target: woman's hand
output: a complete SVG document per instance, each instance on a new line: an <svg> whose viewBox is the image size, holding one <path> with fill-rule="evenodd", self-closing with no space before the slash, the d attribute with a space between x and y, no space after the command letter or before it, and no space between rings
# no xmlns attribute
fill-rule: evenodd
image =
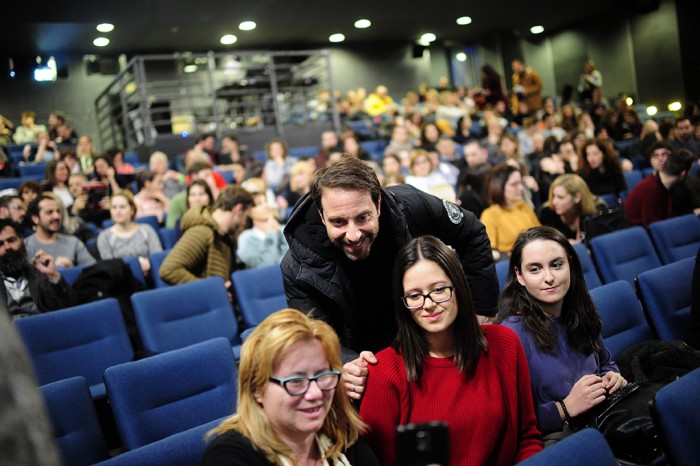
<svg viewBox="0 0 700 466"><path fill-rule="evenodd" d="M362 398L365 387L369 364L376 364L377 360L373 353L369 351L363 351L358 358L345 364L343 368L342 380L346 388L346 393L350 398L358 400Z"/></svg>
<svg viewBox="0 0 700 466"><path fill-rule="evenodd" d="M564 402L571 417L577 416L587 411L605 400L606 390L603 378L593 374L582 376L574 385L569 394L564 400Z"/></svg>
<svg viewBox="0 0 700 466"><path fill-rule="evenodd" d="M606 390L611 394L615 392L619 389L627 385L627 380L618 373L613 371L610 371L603 375L603 383Z"/></svg>
<svg viewBox="0 0 700 466"><path fill-rule="evenodd" d="M149 259L147 257L143 257L139 256L138 258L140 266L144 275L144 276L148 276L150 272L151 266Z"/></svg>

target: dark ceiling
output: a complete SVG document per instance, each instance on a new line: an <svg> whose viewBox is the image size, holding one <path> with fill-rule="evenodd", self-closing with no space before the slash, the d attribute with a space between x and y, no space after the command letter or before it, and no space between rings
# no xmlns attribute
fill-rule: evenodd
<svg viewBox="0 0 700 466"><path fill-rule="evenodd" d="M199 52L231 50L292 49L329 47L329 34L340 32L346 36L345 46L382 41L413 43L424 32L434 32L438 42L468 41L483 33L496 30L513 30L527 36L531 25L540 24L548 31L564 28L574 22L626 4L630 0L589 0L578 2L558 0L426 1L354 0L343 2L313 0L297 1L248 0L244 2L231 0L150 0L32 1L28 4L14 0L3 4L3 23L0 56L26 57L35 55L90 54L115 55L121 54L168 53L179 51ZM109 34L100 34L94 29L99 22L112 22L116 28ZM238 42L230 46L220 45L219 38L226 33L236 34ZM353 22L362 17L372 21L371 29L355 30ZM93 47L92 40L99 35L110 38L111 44L104 48ZM238 31L238 24L244 20L254 20L258 27L252 31ZM456 17L469 15L474 22L466 26L456 25Z"/></svg>

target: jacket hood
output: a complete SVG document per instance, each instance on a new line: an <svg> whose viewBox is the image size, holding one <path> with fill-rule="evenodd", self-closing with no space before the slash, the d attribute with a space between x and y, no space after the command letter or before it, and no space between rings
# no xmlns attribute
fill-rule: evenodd
<svg viewBox="0 0 700 466"><path fill-rule="evenodd" d="M181 229L183 233L188 229L200 225L206 226L218 233L222 234L218 225L213 218L209 209L205 206L199 206L187 210L183 216L181 222Z"/></svg>

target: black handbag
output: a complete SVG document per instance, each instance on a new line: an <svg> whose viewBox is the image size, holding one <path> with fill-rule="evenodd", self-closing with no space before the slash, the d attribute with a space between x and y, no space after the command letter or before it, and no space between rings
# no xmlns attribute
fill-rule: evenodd
<svg viewBox="0 0 700 466"><path fill-rule="evenodd" d="M632 382L606 398L606 400L578 419L574 419L571 426L573 430L589 427L597 428L603 435L618 459L638 464L648 464L662 454L662 444L656 427L651 416L649 405L655 394L665 384L653 383L645 383L639 384Z"/></svg>
<svg viewBox="0 0 700 466"><path fill-rule="evenodd" d="M602 234L608 233L627 228L632 226L625 214L624 209L620 208L611 208L583 218L582 239L587 243L593 238Z"/></svg>

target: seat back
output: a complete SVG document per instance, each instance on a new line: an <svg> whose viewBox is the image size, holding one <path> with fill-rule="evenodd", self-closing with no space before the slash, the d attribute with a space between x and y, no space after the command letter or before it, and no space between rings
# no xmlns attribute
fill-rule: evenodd
<svg viewBox="0 0 700 466"><path fill-rule="evenodd" d="M654 339L654 335L646 319L641 305L636 296L632 285L625 281L619 281L604 285L589 291L601 317L603 325L602 334L606 345L610 351L613 359L618 358L624 350L635 344Z"/></svg>
<svg viewBox="0 0 700 466"><path fill-rule="evenodd" d="M674 466L697 466L700 455L700 414L700 369L696 369L658 391L654 397L650 405L655 424L659 427L664 445L664 450L670 461Z"/></svg>
<svg viewBox="0 0 700 466"><path fill-rule="evenodd" d="M159 270L165 258L169 253L171 249L166 249L166 250L149 254L149 258L151 265L151 273L153 278L154 284L156 288L166 288L171 286L162 279L159 274Z"/></svg>
<svg viewBox="0 0 700 466"><path fill-rule="evenodd" d="M641 273L638 277L637 284L642 300L652 325L659 338L665 340L679 339L690 342L691 330L690 308L692 303L692 277L696 259L693 257Z"/></svg>
<svg viewBox="0 0 700 466"><path fill-rule="evenodd" d="M589 428L577 432L519 463L520 466L548 466L555 465L578 466L615 466L619 464L602 434L597 430Z"/></svg>
<svg viewBox="0 0 700 466"><path fill-rule="evenodd" d="M174 228L161 228L157 230L163 249L170 249L174 246L177 241L176 233Z"/></svg>
<svg viewBox="0 0 700 466"><path fill-rule="evenodd" d="M53 428L54 437L62 454L63 464L70 465L89 465L109 458L108 449L100 425L86 379L82 377L72 377L39 387L44 398Z"/></svg>
<svg viewBox="0 0 700 466"><path fill-rule="evenodd" d="M633 285L634 279L638 274L662 265L646 232L642 227L637 226L601 235L592 239L590 243L594 259L604 283L609 283L619 280L625 280Z"/></svg>
<svg viewBox="0 0 700 466"><path fill-rule="evenodd" d="M279 264L265 267L235 271L232 275L232 282L244 322L249 328L257 325L272 313L287 307L286 297L284 291L282 274Z"/></svg>
<svg viewBox="0 0 700 466"><path fill-rule="evenodd" d="M586 284L589 290L596 288L602 285L602 283L591 257L584 243L577 243L573 245L573 247L577 254L582 267Z"/></svg>
<svg viewBox="0 0 700 466"><path fill-rule="evenodd" d="M139 257L135 256L123 257L122 261L128 265L135 279L143 288L147 287L146 279L140 264Z"/></svg>
<svg viewBox="0 0 700 466"><path fill-rule="evenodd" d="M125 449L132 450L187 430L232 414L235 410L237 369L230 343L225 338L218 338L177 350L109 368L104 373L105 384L119 434Z"/></svg>
<svg viewBox="0 0 700 466"><path fill-rule="evenodd" d="M505 260L503 261L499 261L495 263L496 272L499 285L499 289L502 291L504 288L507 278L509 270L509 266L510 260Z"/></svg>
<svg viewBox="0 0 700 466"><path fill-rule="evenodd" d="M39 384L44 384L76 376L84 376L89 384L93 398L103 396L105 392L102 376L106 368L132 360L134 354L118 302L114 297L17 320L15 323L31 357Z"/></svg>
<svg viewBox="0 0 700 466"><path fill-rule="evenodd" d="M694 214L688 214L683 216L671 218L653 223L649 225L649 232L660 258L664 264L669 264L690 257L695 257L700 247L700 218Z"/></svg>
<svg viewBox="0 0 700 466"><path fill-rule="evenodd" d="M632 170L628 172L624 172L624 176L628 191L632 191L637 184L643 180L643 173L639 170Z"/></svg>
<svg viewBox="0 0 700 466"><path fill-rule="evenodd" d="M204 454L207 444L205 437L206 433L219 425L223 419L216 420L170 436L163 439L121 454L107 461L98 464L98 466L190 466L199 464Z"/></svg>
<svg viewBox="0 0 700 466"><path fill-rule="evenodd" d="M144 291L132 294L131 300L137 327L141 336L144 350L151 353L162 353L218 337L225 337L231 345L241 344L236 319L222 277L210 277L189 283L170 287Z"/></svg>
<svg viewBox="0 0 700 466"><path fill-rule="evenodd" d="M87 265L76 265L78 266L64 268L60 267L57 268L59 272L68 284L72 286L75 282L82 271Z"/></svg>

